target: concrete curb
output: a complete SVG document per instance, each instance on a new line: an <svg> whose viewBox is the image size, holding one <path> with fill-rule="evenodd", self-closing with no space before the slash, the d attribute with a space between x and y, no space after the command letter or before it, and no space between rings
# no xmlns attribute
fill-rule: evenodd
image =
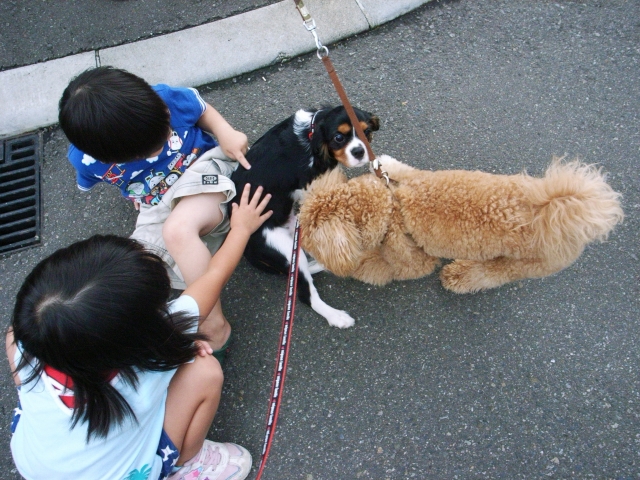
<svg viewBox="0 0 640 480"><path fill-rule="evenodd" d="M143 77L150 83L164 83L187 86L197 86L225 79L315 50L314 38L304 30L300 17L291 0L284 0L279 3L207 24L137 42L70 56L45 62L0 72L0 103L3 107L0 119L0 138L21 134L57 123L57 103L69 80L82 71L100 64L123 68ZM410 11L431 0L306 0L306 5L317 24L317 31L322 42L328 45L346 37L371 29Z"/></svg>

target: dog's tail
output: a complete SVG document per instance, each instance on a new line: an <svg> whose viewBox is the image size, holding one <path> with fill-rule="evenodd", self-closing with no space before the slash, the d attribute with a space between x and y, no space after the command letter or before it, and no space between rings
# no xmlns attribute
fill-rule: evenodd
<svg viewBox="0 0 640 480"><path fill-rule="evenodd" d="M620 203L621 195L613 190L606 182L606 177L598 167L584 164L577 160L563 162L564 157L554 159L543 178L526 183L525 190L534 210L533 219L529 225L533 232L534 248L545 251L549 260L562 262L573 261L582 251L585 245L595 240L604 241L614 226L622 221L624 216Z"/></svg>

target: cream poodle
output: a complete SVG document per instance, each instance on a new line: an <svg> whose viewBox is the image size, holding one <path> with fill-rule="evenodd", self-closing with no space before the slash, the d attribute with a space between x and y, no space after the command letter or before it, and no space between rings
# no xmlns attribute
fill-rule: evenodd
<svg viewBox="0 0 640 480"><path fill-rule="evenodd" d="M476 171L425 171L416 169L387 156L378 158L391 179L389 187L372 173L348 180L339 168L313 181L305 193L299 214L302 236L302 247L334 274L353 277L368 283L380 285L396 280L420 278L433 272L441 258L454 259L440 270L440 279L445 288L458 293L466 293L497 287L509 282L527 278L539 278L558 272L574 262L587 244L595 240L604 240L615 225L623 220L619 194L612 190L599 169L576 161L566 162L555 158L543 178L535 178L524 173L516 175L497 175Z"/></svg>

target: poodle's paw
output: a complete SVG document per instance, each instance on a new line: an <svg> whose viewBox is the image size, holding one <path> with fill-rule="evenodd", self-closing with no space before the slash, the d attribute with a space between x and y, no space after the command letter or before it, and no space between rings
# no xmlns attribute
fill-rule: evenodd
<svg viewBox="0 0 640 480"><path fill-rule="evenodd" d="M330 315L326 315L325 317L330 325L334 327L341 328L347 328L351 327L355 324L355 320L345 311L338 310L334 310Z"/></svg>
<svg viewBox="0 0 640 480"><path fill-rule="evenodd" d="M387 168L391 168L395 165L400 163L399 161L394 158L384 154L377 157L378 161L382 170L386 170ZM373 169L372 172L373 174Z"/></svg>
<svg viewBox="0 0 640 480"><path fill-rule="evenodd" d="M457 260L444 266L440 272L440 276L441 282L444 288L459 294L466 293L473 293L486 288L491 288L486 285L485 271L481 262L462 260Z"/></svg>

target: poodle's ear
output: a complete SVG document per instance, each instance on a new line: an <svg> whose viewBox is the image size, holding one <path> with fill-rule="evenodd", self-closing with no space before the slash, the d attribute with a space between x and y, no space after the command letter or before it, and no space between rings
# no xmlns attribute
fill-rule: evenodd
<svg viewBox="0 0 640 480"><path fill-rule="evenodd" d="M324 192L328 192L329 190L347 182L346 176L342 168L339 167L332 169L322 175L311 182L303 192L303 199L312 196L317 196Z"/></svg>
<svg viewBox="0 0 640 480"><path fill-rule="evenodd" d="M336 217L332 217L312 225L306 224L305 219L301 219L302 237L302 247L328 270L338 276L351 276L360 263L362 254L359 232L353 223Z"/></svg>
<svg viewBox="0 0 640 480"><path fill-rule="evenodd" d="M344 175L338 168L315 180L307 190L302 200L298 216L302 232L302 247L330 271L337 275L348 276L357 266L362 253L360 235L349 208L349 186Z"/></svg>

